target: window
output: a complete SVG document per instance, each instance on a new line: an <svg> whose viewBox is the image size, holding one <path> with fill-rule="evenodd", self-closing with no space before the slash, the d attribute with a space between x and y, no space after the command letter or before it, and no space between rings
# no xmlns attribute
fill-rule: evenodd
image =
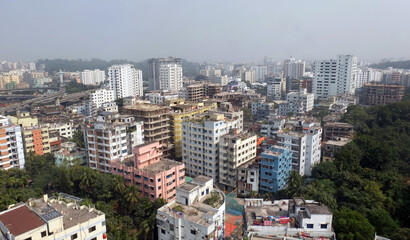
<svg viewBox="0 0 410 240"><path fill-rule="evenodd" d="M166 233L165 230L161 229L161 233L164 234Z"/></svg>
<svg viewBox="0 0 410 240"><path fill-rule="evenodd" d="M89 233L90 233L96 230L96 227L94 226L90 228L89 229Z"/></svg>
<svg viewBox="0 0 410 240"><path fill-rule="evenodd" d="M321 225L321 229L327 229L327 224L321 224L320 227Z"/></svg>
<svg viewBox="0 0 410 240"><path fill-rule="evenodd" d="M72 235L71 236L71 240L77 239L78 237L77 233Z"/></svg>
<svg viewBox="0 0 410 240"><path fill-rule="evenodd" d="M192 229L191 230L191 234L196 235L196 230Z"/></svg>
<svg viewBox="0 0 410 240"><path fill-rule="evenodd" d="M46 231L42 231L44 232L41 232L41 237L43 238L47 236L47 235Z"/></svg>
<svg viewBox="0 0 410 240"><path fill-rule="evenodd" d="M104 220L102 223L102 226L105 226L106 224L106 222Z"/></svg>
<svg viewBox="0 0 410 240"><path fill-rule="evenodd" d="M313 224L307 224L307 228L312 229L313 229Z"/></svg>

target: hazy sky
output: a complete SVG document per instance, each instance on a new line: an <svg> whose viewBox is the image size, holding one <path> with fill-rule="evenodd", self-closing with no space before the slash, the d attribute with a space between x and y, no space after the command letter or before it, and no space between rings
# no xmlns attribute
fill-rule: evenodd
<svg viewBox="0 0 410 240"><path fill-rule="evenodd" d="M262 62L264 55L278 60L291 56L310 60L333 58L338 54L355 54L360 60L377 61L384 58L410 59L410 0L252 0L209 0L205 1L195 0L47 0L0 0L0 60L35 60L41 58L67 58L71 59L90 58L143 60L152 57L176 56L193 61L225 61Z"/></svg>

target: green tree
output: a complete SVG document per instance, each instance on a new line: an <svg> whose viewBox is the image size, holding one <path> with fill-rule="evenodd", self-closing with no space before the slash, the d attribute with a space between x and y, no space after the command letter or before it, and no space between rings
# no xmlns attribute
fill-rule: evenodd
<svg viewBox="0 0 410 240"><path fill-rule="evenodd" d="M333 226L337 234L337 238L341 240L368 240L374 238L375 229L369 222L362 214L358 212L342 206L341 210L336 212L334 216L334 222Z"/></svg>
<svg viewBox="0 0 410 240"><path fill-rule="evenodd" d="M255 118L250 109L245 107L245 108L240 109L243 111L243 118L244 122L253 122Z"/></svg>
<svg viewBox="0 0 410 240"><path fill-rule="evenodd" d="M81 129L77 130L74 134L72 139L69 140L76 143L78 147L83 148L85 148L85 144L84 135L83 131Z"/></svg>
<svg viewBox="0 0 410 240"><path fill-rule="evenodd" d="M296 170L292 170L287 180L287 183L288 185L286 189L286 194L287 192L288 197L292 197L299 196L301 195L303 183L303 179Z"/></svg>

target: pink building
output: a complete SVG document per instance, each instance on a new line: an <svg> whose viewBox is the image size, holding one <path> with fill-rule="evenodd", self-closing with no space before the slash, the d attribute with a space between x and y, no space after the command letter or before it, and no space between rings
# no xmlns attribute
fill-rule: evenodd
<svg viewBox="0 0 410 240"><path fill-rule="evenodd" d="M162 158L162 153L161 149L162 145L158 142L151 142L134 147L133 152L133 156L125 159L121 162L117 160L111 162L112 168L112 173L123 177L126 185L134 185L148 198L153 201L158 198L163 198L168 202L174 200L176 196L176 187L185 182L185 178L184 163L174 161Z"/></svg>

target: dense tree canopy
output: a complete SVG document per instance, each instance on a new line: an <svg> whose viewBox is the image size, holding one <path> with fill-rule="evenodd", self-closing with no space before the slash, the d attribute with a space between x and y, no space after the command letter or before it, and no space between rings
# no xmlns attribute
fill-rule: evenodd
<svg viewBox="0 0 410 240"><path fill-rule="evenodd" d="M155 202L151 202L146 198L140 195L139 191L134 186L130 187L125 186L122 177L109 174L102 174L87 167L75 166L70 168L62 167L56 167L54 164L54 157L50 154L39 156L29 153L26 158L26 170L20 170L12 169L8 171L0 171L0 211L5 210L9 204L25 201L29 198L41 197L45 193L51 195L57 192L63 192L84 198L83 204L88 205L93 205L106 214L107 231L109 239L156 239L156 226L155 222L156 210L165 204L164 199L159 199Z"/></svg>
<svg viewBox="0 0 410 240"><path fill-rule="evenodd" d="M372 239L375 233L393 239L407 239L410 234L410 187L408 183L410 175L410 100L385 106L374 106L365 108L360 106L351 106L343 117L343 120L354 125L356 132L354 140L343 148L336 156L335 162L324 162L316 165L312 171L312 179L304 179L303 187L300 179L295 174L291 175L287 191L288 197L298 195L324 203L334 212L334 227L338 239Z"/></svg>

